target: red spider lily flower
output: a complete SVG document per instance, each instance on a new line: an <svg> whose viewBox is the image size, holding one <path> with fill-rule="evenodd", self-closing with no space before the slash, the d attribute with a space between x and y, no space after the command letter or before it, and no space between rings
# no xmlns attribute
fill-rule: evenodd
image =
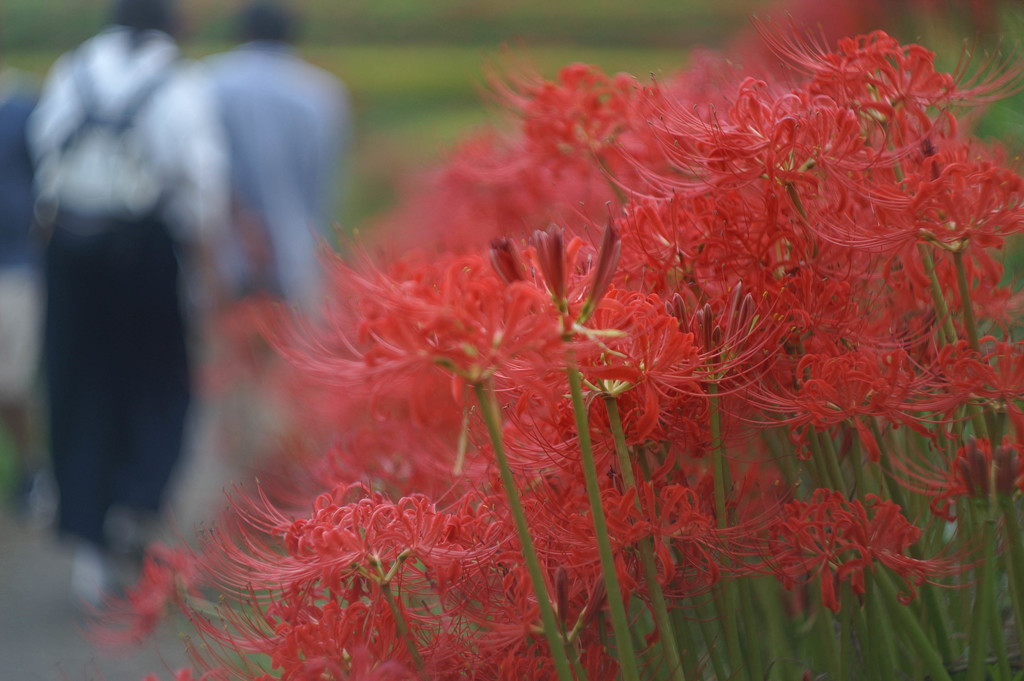
<svg viewBox="0 0 1024 681"><path fill-rule="evenodd" d="M570 292L568 286L569 273L573 270L577 253L584 244L576 238L567 246L564 240L564 230L556 226L552 226L545 230L536 230L533 238L535 259L554 302L561 311L568 312ZM613 225L609 223L605 228L595 264L591 268L592 272L589 286L585 287L586 295L575 322L578 326L584 324L591 316L610 285L615 273L621 250L620 239ZM575 301L579 294L571 296Z"/></svg>
<svg viewBox="0 0 1024 681"><path fill-rule="evenodd" d="M960 145L948 151L944 148L940 153L928 159L933 177L920 179L913 188L912 201L909 207L916 225L925 239L942 244L954 249L963 247L968 241L982 248L999 247L1003 242L1003 236L1020 232L1024 227L1024 210L1020 207L1024 194L1024 180L1017 174L999 165L998 155L975 146Z"/></svg>
<svg viewBox="0 0 1024 681"><path fill-rule="evenodd" d="M979 400L1006 411L1017 433L1024 433L1024 412L1020 406L1024 396L1024 341L1004 342L991 337L984 337L980 342L984 348L982 352L975 351L964 341L946 346L940 350L937 363L948 393L962 396L956 406L971 400ZM951 414L953 410L945 405L928 405L935 410L942 409L943 413Z"/></svg>
<svg viewBox="0 0 1024 681"><path fill-rule="evenodd" d="M936 384L934 377L921 373L903 349L877 350L862 348L836 354L806 354L801 357L791 378L796 387L792 390L780 384L762 392L751 391L750 400L777 414L778 421L795 427L794 434L798 441L804 441L807 425L826 430L843 423L853 426L870 459L877 462L881 456L878 440L865 422L874 418L913 428L927 437L932 437L926 422L920 420L922 407L930 397L930 391Z"/></svg>
<svg viewBox="0 0 1024 681"><path fill-rule="evenodd" d="M993 449L989 440L970 438L967 443L960 447L952 458L941 457L937 460L924 456L916 457L906 456L895 460L895 468L900 474L895 477L901 485L928 498L931 512L948 522L955 520L954 505L959 498L969 498L987 500L993 494L1005 498L1024 491L1024 462L1019 454L1020 444L1007 440Z"/></svg>
<svg viewBox="0 0 1024 681"><path fill-rule="evenodd" d="M696 371L701 376L703 393L736 396L746 402L748 391L758 390L757 386L775 363L782 349L786 330L783 318L757 305L752 295L746 292L742 282L736 282L724 299L714 298L698 307L688 317L687 306L682 297L675 295L665 308L678 320L680 328L690 330L699 349L700 365Z"/></svg>
<svg viewBox="0 0 1024 681"><path fill-rule="evenodd" d="M850 501L834 490L816 489L809 502L793 501L786 505L784 513L771 530L771 560L781 582L788 590L807 579L820 577L824 605L836 613L840 606L836 589L838 582L849 581L855 594L865 594L865 570L873 570L876 563L886 566L902 579L906 590L900 601L909 602L915 595L915 587L936 576L949 573L953 566L947 561L914 559L906 555L907 549L919 539L921 531L906 520L898 506L873 495L866 495L866 505L857 500Z"/></svg>
<svg viewBox="0 0 1024 681"><path fill-rule="evenodd" d="M329 333L319 331L320 338L303 348L284 348L289 355L311 374L330 382L342 382L350 387L391 377L410 376L437 366L470 383L483 382L510 359L527 355L543 356L561 342L557 315L532 284L518 281L506 286L480 256L464 256L434 265L418 264L389 274L368 265L364 275L339 264L340 279L358 299L355 319L346 319L343 323L356 325L355 334L336 323Z"/></svg>
<svg viewBox="0 0 1024 681"><path fill-rule="evenodd" d="M581 326L589 319L605 294L615 276L621 248L619 235L611 223L606 226L596 257L589 245L577 237L566 242L563 228L552 224L545 230L535 230L533 237L533 247L528 252L543 280L544 285L557 309L563 316L562 323L568 340L568 331L571 325ZM528 280L519 260L518 252L508 239L499 239L492 242L491 262L501 278L509 283Z"/></svg>
<svg viewBox="0 0 1024 681"><path fill-rule="evenodd" d="M690 325L702 349L711 358L716 359L721 355L723 346L730 349L726 353L739 352L751 334L755 308L753 298L750 293L744 293L743 286L740 282L735 285L730 296L727 310L721 325L716 318L710 303L706 303L694 312ZM672 304L678 315L686 307L675 299Z"/></svg>
<svg viewBox="0 0 1024 681"><path fill-rule="evenodd" d="M395 662L410 669L413 665L408 646L413 644L421 657L425 673L442 669L457 659L462 666L469 651L460 640L469 633L460 629L465 606L479 601L466 602L465 576L489 572L516 549L511 525L488 511L497 501L477 495L459 501L447 511L440 511L421 495L393 502L357 484L320 496L308 517L291 520L265 501L238 502L233 524L219 528L204 551L204 566L226 599L218 608L224 623L196 619L209 650L219 649L229 659L232 651L266 654L284 678L307 679L328 672L347 679L351 651L364 647L375 666ZM403 637L384 590L396 592L400 609L409 633ZM462 604L455 610L441 604Z"/></svg>
<svg viewBox="0 0 1024 681"><path fill-rule="evenodd" d="M902 45L895 39L881 31L839 41L836 50L830 51L822 45L812 43L797 31L781 31L761 22L756 27L768 44L791 65L812 77L812 88L842 101L858 100L891 121L910 120L922 121L925 128L929 126L928 109L947 108L951 102L983 103L1011 94L1020 88L1021 73L1010 58L999 64L994 57L976 70L973 78L967 76L969 57L966 49L955 75L935 71L935 54L919 45Z"/></svg>
<svg viewBox="0 0 1024 681"><path fill-rule="evenodd" d="M994 451L983 452L976 439L971 438L958 454L956 464L958 476L963 482L967 495L980 498L987 498L991 496L1008 497L1019 489L1024 478L1024 471L1015 447L1008 443L996 447Z"/></svg>
<svg viewBox="0 0 1024 681"><path fill-rule="evenodd" d="M696 374L701 361L692 334L680 331L678 321L667 313L660 298L612 288L587 325L594 330L615 332L576 350L576 361L585 381L594 391L618 399L629 444L641 444L649 439L662 440L668 435L663 426L675 420L667 416L683 403L696 415L705 411L695 398L702 395L701 378ZM603 406L597 405L593 418L604 424ZM608 437L607 429L598 429L594 435Z"/></svg>
<svg viewBox="0 0 1024 681"><path fill-rule="evenodd" d="M163 544L154 544L147 549L143 562L141 574L135 584L129 588L123 597L111 597L91 625L89 635L92 640L103 646L124 646L137 643L149 636L172 610L189 610L188 599L201 599L199 592L202 581L196 557L187 547L173 548Z"/></svg>
<svg viewBox="0 0 1024 681"><path fill-rule="evenodd" d="M921 242L935 243L948 250L963 251L972 242L981 249L1001 246L1005 236L1021 232L1024 227L1024 210L1021 205L1024 194L1024 180L999 164L999 152L978 148L975 144L943 142L937 150L926 156L910 155L900 162L903 179L887 186L879 183L861 188L872 202L873 214L859 220L822 220L812 226L818 236L836 245L887 252ZM989 257L980 252L978 256L985 263ZM924 141L936 149L927 136Z"/></svg>
<svg viewBox="0 0 1024 681"><path fill-rule="evenodd" d="M684 484L673 484L657 489L653 483L644 483L639 489L643 507L647 510L653 529L656 555L665 578L664 590L676 598L689 597L705 593L725 575L732 576L745 572L738 567L755 554L748 540L754 533L747 534L749 528L719 528L714 512L705 502L699 499L697 491Z"/></svg>
<svg viewBox="0 0 1024 681"><path fill-rule="evenodd" d="M519 81L498 92L517 111L518 129L471 139L395 219L407 222L382 238L414 236L426 248L380 264L338 265L323 327L273 339L299 370L274 384L296 415L269 485L240 500L204 544L197 583L212 584L223 597L213 617L185 598L182 604L199 627L198 667L233 678L342 679L394 675L441 679L550 678L555 674L539 624L539 607L496 476L479 409L468 398L467 384L494 386L506 448L560 627L590 681L616 678L601 570L579 462L579 438L564 376L568 356L582 374L601 498L622 593L635 606L652 598L637 556L637 542L653 541L659 581L673 608L720 581L774 570L784 587L805 586L820 577L824 603L835 611L842 580L863 594L867 570L888 569L902 578L907 601L918 584L954 570L945 559L913 560L907 551L920 534L895 504L875 497L854 501L826 489L804 496L802 466L781 449L787 429L800 446L814 427L846 453L857 439L873 460L885 455L906 485L947 513L955 498L1021 490L1020 433L1024 428L1024 344L984 337L979 344L934 342L939 324L960 325L964 306L973 305L983 334L1013 327L1012 299L990 249L1023 226L1021 181L998 155L960 134L955 107L977 103L1013 82L999 74L970 83L936 70L932 53L878 33L845 41L835 51L799 39L768 38L806 78L745 78L717 62L642 89L632 80L573 65L551 83ZM885 436L907 425L934 444L970 402L1009 416L1013 434L1005 444L970 443L938 471L916 462ZM729 474L726 528L716 514L709 460L712 441ZM622 418L629 463L617 458L605 398L614 398ZM917 246L937 252L934 275L949 304L949 319L936 312L931 280ZM624 462L641 482L626 488ZM593 227L612 215L600 243ZM970 290L956 289L961 264ZM447 241L450 254L429 255Z"/></svg>
<svg viewBox="0 0 1024 681"><path fill-rule="evenodd" d="M610 77L590 65L572 64L562 69L553 83L525 77L504 84L492 77L492 84L507 106L521 116L523 133L530 155L545 160L548 168L591 162L597 157L600 165L610 166L616 170L620 168L618 141L620 136L631 131L631 103L638 89L635 79L625 74Z"/></svg>
<svg viewBox="0 0 1024 681"><path fill-rule="evenodd" d="M688 270L686 264L692 261L693 255L696 251L699 234L689 228L695 218L690 211L690 202L673 199L638 199L627 204L617 222L622 241L621 249L623 256L621 260L622 278L631 281L638 281L643 290L665 293L674 289L678 279L684 277Z"/></svg>
<svg viewBox="0 0 1024 681"><path fill-rule="evenodd" d="M490 239L508 234L512 228L530 232L556 222L576 235L606 214L607 206L619 206L632 187L640 184L633 159L657 159L657 152L647 141L649 135L646 121L632 109L639 90L634 78L625 75L607 76L595 67L578 64L563 69L554 83L528 75L491 80L500 104L516 118L517 129L510 133L487 132L461 142L445 165L430 176L375 233L396 239L403 245L438 244L452 252L469 252L485 246Z"/></svg>
<svg viewBox="0 0 1024 681"><path fill-rule="evenodd" d="M225 672L217 670L209 671L197 677L192 668L186 667L177 670L171 678L171 681L221 681L228 678ZM161 681L160 677L152 673L146 676L142 681Z"/></svg>

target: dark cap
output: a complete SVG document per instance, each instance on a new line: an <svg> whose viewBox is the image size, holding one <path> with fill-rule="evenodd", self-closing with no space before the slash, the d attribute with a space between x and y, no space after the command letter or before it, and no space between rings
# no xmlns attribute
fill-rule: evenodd
<svg viewBox="0 0 1024 681"><path fill-rule="evenodd" d="M156 30L171 33L174 27L174 18L170 0L116 0L113 8L112 23L127 27L137 31Z"/></svg>
<svg viewBox="0 0 1024 681"><path fill-rule="evenodd" d="M278 3L265 0L261 0L251 4L242 11L238 18L239 38L244 41L262 40L284 42L291 42L294 38L294 16Z"/></svg>

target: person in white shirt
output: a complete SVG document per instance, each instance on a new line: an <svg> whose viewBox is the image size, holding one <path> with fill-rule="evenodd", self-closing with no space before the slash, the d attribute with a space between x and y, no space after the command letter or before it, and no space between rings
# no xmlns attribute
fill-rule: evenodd
<svg viewBox="0 0 1024 681"><path fill-rule="evenodd" d="M181 453L191 392L183 278L186 272L205 284L216 280L202 255L227 222L229 200L226 142L201 70L183 60L172 36L175 18L171 3L163 0L120 0L113 5L112 25L56 61L47 77L38 105L29 122L28 140L37 164L38 212L50 230L45 257L46 285L45 348L51 456L59 492L58 531L79 541L72 574L73 594L95 605L115 583L111 550L139 551L129 535L162 510L166 490ZM89 125L131 130L138 152L136 177L113 179L103 157L90 173L68 161L79 140L96 130Z"/></svg>
<svg viewBox="0 0 1024 681"><path fill-rule="evenodd" d="M217 249L228 286L237 298L252 294L268 294L303 308L315 302L319 293L318 240L328 237L341 179L340 168L350 136L351 114L347 89L334 75L301 59L292 45L295 37L295 18L277 3L261 0L246 7L239 16L238 26L242 44L233 50L207 59L213 90L229 142L233 203L233 231Z"/></svg>

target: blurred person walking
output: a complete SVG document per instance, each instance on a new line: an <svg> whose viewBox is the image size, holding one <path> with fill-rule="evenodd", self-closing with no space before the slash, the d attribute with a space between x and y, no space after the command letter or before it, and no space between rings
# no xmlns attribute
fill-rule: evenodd
<svg viewBox="0 0 1024 681"><path fill-rule="evenodd" d="M175 13L170 0L119 0L112 7L112 25L59 59L49 73L37 107L30 120L28 138L37 166L36 179L40 196L37 213L47 214L45 345L51 453L59 494L58 525L60 535L78 540L70 578L73 595L94 605L116 584L115 553L139 554L146 540L146 529L159 518L169 482L181 454L190 396L190 363L182 279L185 274L209 284L216 279L204 256L209 241L227 220L227 174L225 141L201 71L182 59L173 36Z"/></svg>
<svg viewBox="0 0 1024 681"><path fill-rule="evenodd" d="M35 200L34 169L26 139L27 121L36 104L37 92L25 77L12 69L4 67L0 53L0 420L15 454L18 513L35 523L46 524L53 518L53 494L37 432L36 388L41 340L43 297L39 259L39 245L33 237L32 229Z"/></svg>
<svg viewBox="0 0 1024 681"><path fill-rule="evenodd" d="M281 399L274 383L278 359L259 333L255 319L275 309L278 300L307 315L317 313L322 288L318 247L329 235L351 128L350 104L347 89L334 75L303 60L296 51L297 17L281 4L262 0L245 5L235 20L240 45L230 51L207 59L213 93L228 140L231 172L232 224L217 246L218 261L232 305L221 311L206 384L220 395L215 403L218 449L234 454L234 464L254 468L274 452L280 436L287 432L294 407Z"/></svg>
<svg viewBox="0 0 1024 681"><path fill-rule="evenodd" d="M293 46L296 36L296 17L276 2L261 1L248 5L238 17L238 31L242 44L232 51L208 59L213 89L229 143L233 202L232 236L219 246L219 257L231 295L240 298L254 294L270 295L300 307L315 303L319 290L317 240L327 237L340 179L340 169L350 134L350 105L346 87L331 74L302 60Z"/></svg>

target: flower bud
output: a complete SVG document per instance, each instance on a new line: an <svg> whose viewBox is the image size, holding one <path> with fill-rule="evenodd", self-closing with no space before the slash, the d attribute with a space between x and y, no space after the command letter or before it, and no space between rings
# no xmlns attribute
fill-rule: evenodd
<svg viewBox="0 0 1024 681"><path fill-rule="evenodd" d="M683 298L677 291L667 303L666 301L666 313L678 319L679 331L690 331L685 325L686 311L686 306Z"/></svg>
<svg viewBox="0 0 1024 681"><path fill-rule="evenodd" d="M996 489L996 494L1002 497L1009 497L1014 493L1019 473L1019 460L1015 449L1007 443L998 447L994 450L992 464L995 470L993 475Z"/></svg>
<svg viewBox="0 0 1024 681"><path fill-rule="evenodd" d="M566 280L564 263L565 251L563 234L562 230L553 225L547 231L537 230L534 234L534 244L537 252L538 264L547 285L549 291L558 305L564 305L566 298Z"/></svg>
<svg viewBox="0 0 1024 681"><path fill-rule="evenodd" d="M597 620L600 614L604 608L607 600L607 594L605 582L602 578L596 579L589 595L586 607L586 613L583 624L584 627L592 626Z"/></svg>
<svg viewBox="0 0 1024 681"><path fill-rule="evenodd" d="M568 611L569 593L568 576L564 566L559 565L554 576L554 581L556 604L556 613L563 626L565 626Z"/></svg>
<svg viewBox="0 0 1024 681"><path fill-rule="evenodd" d="M697 310L694 315L695 334L701 345L703 351L708 352L714 348L714 331L715 329L713 313L710 304L705 303L705 305Z"/></svg>
<svg viewBox="0 0 1024 681"><path fill-rule="evenodd" d="M989 466L984 455L978 446L976 439L971 438L964 447L964 456L957 461L958 471L970 497L987 497L989 490L989 482L988 478Z"/></svg>
<svg viewBox="0 0 1024 681"><path fill-rule="evenodd" d="M525 270L518 252L513 242L506 237L493 239L491 243L490 256L491 264L501 279L508 284L517 281L525 280Z"/></svg>
<svg viewBox="0 0 1024 681"><path fill-rule="evenodd" d="M613 225L609 222L605 229L589 293L581 312L581 322L586 320L593 312L611 284L621 253L621 239Z"/></svg>

